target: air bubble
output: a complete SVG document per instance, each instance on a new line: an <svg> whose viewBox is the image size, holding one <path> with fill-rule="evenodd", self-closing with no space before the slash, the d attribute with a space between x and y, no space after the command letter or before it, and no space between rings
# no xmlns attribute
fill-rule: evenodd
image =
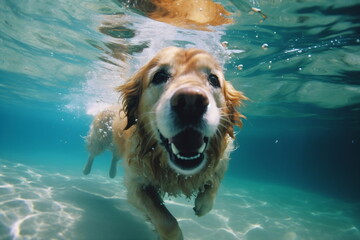
<svg viewBox="0 0 360 240"><path fill-rule="evenodd" d="M225 48L227 48L229 44L227 41L224 41L220 44Z"/></svg>
<svg viewBox="0 0 360 240"><path fill-rule="evenodd" d="M267 45L269 44L264 43L262 46L263 49L266 50L267 50L269 46Z"/></svg>
<svg viewBox="0 0 360 240"><path fill-rule="evenodd" d="M243 70L243 64L239 64L237 67L238 70Z"/></svg>

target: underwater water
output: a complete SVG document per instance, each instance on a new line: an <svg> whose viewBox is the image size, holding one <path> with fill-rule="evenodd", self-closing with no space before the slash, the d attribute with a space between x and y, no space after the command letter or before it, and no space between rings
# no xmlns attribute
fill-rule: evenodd
<svg viewBox="0 0 360 240"><path fill-rule="evenodd" d="M67 0L15 1L0 0L0 239L158 239L152 227L126 200L126 191L123 185L123 168L119 168L118 176L113 180L108 177L111 155L107 152L95 159L92 174L83 177L82 170L88 156L84 141L94 114L107 106L117 103L118 96L114 89L163 47L173 45L181 47L198 47L213 53L224 67L226 79L251 99L240 110L247 118L242 129L237 129L236 150L232 153L228 171L220 188L213 210L199 219L193 212L193 199L179 198L165 198L165 204L178 220L185 239L298 240L360 240L360 2L356 0L341 1L270 0L218 0L230 13L235 23L219 26L208 26L209 31L179 27L152 19L133 1L100 0L72 1ZM251 11L251 7L260 8L262 13Z"/></svg>

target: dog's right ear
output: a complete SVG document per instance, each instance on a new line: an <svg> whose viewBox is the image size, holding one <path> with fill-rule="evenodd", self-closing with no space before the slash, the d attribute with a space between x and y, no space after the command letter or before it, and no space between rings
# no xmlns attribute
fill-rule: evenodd
<svg viewBox="0 0 360 240"><path fill-rule="evenodd" d="M141 96L142 96L143 88L142 83L143 85L143 79L144 75L142 70L141 70L135 74L125 83L116 88L117 91L121 93L120 99L121 99L123 107L123 109L127 118L127 124L124 130L128 129L135 124L136 124L138 117L138 109Z"/></svg>

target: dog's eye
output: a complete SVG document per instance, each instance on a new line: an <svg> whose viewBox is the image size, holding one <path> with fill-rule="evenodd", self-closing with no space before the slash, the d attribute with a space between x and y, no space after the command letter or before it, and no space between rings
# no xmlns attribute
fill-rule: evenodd
<svg viewBox="0 0 360 240"><path fill-rule="evenodd" d="M218 78L215 74L211 74L208 76L208 80L212 86L218 88L220 87L220 83Z"/></svg>
<svg viewBox="0 0 360 240"><path fill-rule="evenodd" d="M158 70L160 71L156 72L154 76L153 75L152 83L156 85L164 83L170 78L170 74L167 71L163 70Z"/></svg>

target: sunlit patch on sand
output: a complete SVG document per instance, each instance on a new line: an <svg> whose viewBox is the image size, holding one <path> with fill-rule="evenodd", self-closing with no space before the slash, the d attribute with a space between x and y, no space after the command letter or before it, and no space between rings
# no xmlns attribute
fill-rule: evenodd
<svg viewBox="0 0 360 240"><path fill-rule="evenodd" d="M198 218L192 214L193 201L179 198L165 201L169 208L179 220L180 225L187 239L210 239L214 240L223 239L230 240L234 239L247 240L300 240L317 239L326 240L339 239L356 240L360 239L360 233L359 228L360 220L356 217L359 210L358 206L290 188L274 185L241 181L234 179L227 178L221 188L214 208L208 215Z"/></svg>
<svg viewBox="0 0 360 240"><path fill-rule="evenodd" d="M132 233L134 227L140 235L155 236L153 232L149 229L148 225L143 223L143 219L128 205L125 199L125 192L119 180L111 180L103 176L82 177L79 171L79 177L67 176L57 173L52 173L34 169L24 165L0 160L0 239L114 239L121 235L128 239L137 239Z"/></svg>
<svg viewBox="0 0 360 240"><path fill-rule="evenodd" d="M2 226L0 229L7 229L7 232L1 232L0 238L5 239L10 236L15 239L27 238L36 239L52 239L50 238L65 239L71 237L72 226L80 218L81 210L72 204L55 198L54 187L50 184L44 184L45 178L49 178L49 176L44 176L38 172L20 164L15 164L8 162L1 162L0 201L1 206L0 211L0 222ZM56 176L58 182L67 182L67 179L60 176Z"/></svg>
<svg viewBox="0 0 360 240"><path fill-rule="evenodd" d="M79 168L79 175L72 176L35 169L21 164L0 160L0 239L117 239L150 239L158 239L151 226L126 200L126 193L121 175L114 179L108 179L106 171L101 175L92 175L83 177ZM221 239L232 240L304 240L313 239L330 240L337 239L360 240L360 233L359 229L360 221L358 217L359 205L346 203L289 188L261 183L248 182L227 178L222 185L213 210L208 215L199 218L193 214L193 200L182 198L166 198L165 203L169 209L177 218L187 240L217 240Z"/></svg>

